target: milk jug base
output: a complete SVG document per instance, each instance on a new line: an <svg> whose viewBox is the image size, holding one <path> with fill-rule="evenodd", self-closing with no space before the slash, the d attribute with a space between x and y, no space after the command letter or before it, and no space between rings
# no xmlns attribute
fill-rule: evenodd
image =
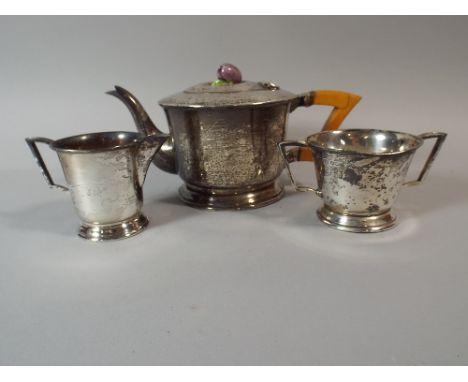
<svg viewBox="0 0 468 382"><path fill-rule="evenodd" d="M139 233L148 225L149 221L145 215L141 214L140 215L117 223L104 225L83 223L80 228L78 236L91 241L103 241L121 239L131 237Z"/></svg>

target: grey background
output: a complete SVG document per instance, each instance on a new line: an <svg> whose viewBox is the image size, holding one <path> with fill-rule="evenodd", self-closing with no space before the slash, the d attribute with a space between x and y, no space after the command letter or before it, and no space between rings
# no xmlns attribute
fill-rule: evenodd
<svg viewBox="0 0 468 382"><path fill-rule="evenodd" d="M465 221L468 200L465 149L468 96L468 22L464 17L0 17L0 120L2 129L0 172L2 179L0 225L0 364L466 364L468 360L467 248ZM73 237L77 222L68 195L48 190L22 138L37 135L55 138L91 131L135 129L129 113L122 104L104 93L118 83L136 94L161 129L166 130L165 117L156 100L199 82L214 79L218 64L231 61L241 68L245 79L272 81L295 93L315 89L343 89L361 94L364 98L342 127L382 128L418 133L436 130L450 135L424 186L403 190L396 207L401 223L394 230L374 235L353 235L332 230L317 222L314 213L321 201L311 195L295 194L289 186L287 196L275 205L255 211L213 213L184 207L175 196L181 180L151 167L145 187L145 211L152 221L146 232L130 240L95 245ZM288 136L296 139L318 130L329 112L325 107L298 110L291 115ZM43 152L57 179L62 179L56 158L44 147ZM415 176L429 147L419 151L409 176ZM298 176L308 182L313 178L310 167L297 165Z"/></svg>

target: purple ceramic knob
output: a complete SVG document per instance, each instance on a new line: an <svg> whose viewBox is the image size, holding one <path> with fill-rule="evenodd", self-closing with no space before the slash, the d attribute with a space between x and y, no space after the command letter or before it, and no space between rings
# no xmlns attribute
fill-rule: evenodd
<svg viewBox="0 0 468 382"><path fill-rule="evenodd" d="M226 64L221 65L218 69L217 73L218 79L228 81L230 81L234 83L238 83L242 82L242 76L240 70L235 66L231 64L226 63Z"/></svg>

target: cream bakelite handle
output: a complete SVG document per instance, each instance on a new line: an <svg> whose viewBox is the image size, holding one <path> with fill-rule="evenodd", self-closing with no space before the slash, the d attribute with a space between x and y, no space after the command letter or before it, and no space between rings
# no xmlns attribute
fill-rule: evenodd
<svg viewBox="0 0 468 382"><path fill-rule="evenodd" d="M317 91L312 91L309 96L309 104L305 103L305 106L317 105L332 106L334 107L323 127L322 131L337 130L346 117L362 98L361 96L352 93L332 90L319 90Z"/></svg>
<svg viewBox="0 0 468 382"><path fill-rule="evenodd" d="M333 109L330 114L321 131L328 131L338 129L346 117L359 102L363 97L353 93L333 90L316 90L304 95L302 106L308 107L314 105L333 106ZM290 155L294 155L297 160L304 161L313 161L313 155L312 151L306 148L296 147Z"/></svg>

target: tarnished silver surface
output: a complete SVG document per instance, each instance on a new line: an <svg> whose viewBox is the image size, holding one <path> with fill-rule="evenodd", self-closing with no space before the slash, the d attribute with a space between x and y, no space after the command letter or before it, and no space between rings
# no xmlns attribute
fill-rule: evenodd
<svg viewBox="0 0 468 382"><path fill-rule="evenodd" d="M234 208L257 207L268 204L282 196L282 189L275 185L275 181L279 176L284 166L276 148L276 143L284 139L286 121L288 116L288 104L281 104L273 106L228 108L224 110L167 108L166 113L171 129L174 133L175 154L178 174L186 183L185 188L192 190L191 194L180 192L183 201L189 204L206 208ZM270 192L265 192L266 187Z"/></svg>
<svg viewBox="0 0 468 382"><path fill-rule="evenodd" d="M179 190L179 195L184 202L192 206L209 209L239 209L260 207L274 202L282 197L283 191L277 180L284 166L277 149L277 143L285 139L288 114L299 106L309 106L314 104L314 92L297 95L281 90L277 85L270 83L257 83L245 81L231 86L213 87L206 83L195 86L173 96L164 99L159 103L164 108L168 122L171 137L156 156L154 162L159 168L172 173L178 173L185 183ZM133 95L123 88L116 86L114 91L108 92L123 101L131 111L139 131L149 134L161 134L141 105ZM330 119L335 129L361 98L350 93L328 91L327 96L331 94L335 97L331 103L320 103L335 106ZM338 106L334 103L339 98Z"/></svg>
<svg viewBox="0 0 468 382"><path fill-rule="evenodd" d="M56 187L46 167L36 146L36 142L48 143L49 147L57 152L65 177L68 187L57 186L70 191L75 209L82 223L80 229L79 236L94 241L123 238L132 236L141 231L148 223L147 218L141 214L143 199L142 188L148 167L153 157L167 138L167 136L144 136L138 133L126 132L103 132L69 137L54 141L46 138L27 138L26 140L34 155L49 185Z"/></svg>
<svg viewBox="0 0 468 382"><path fill-rule="evenodd" d="M324 204L317 212L320 220L332 227L347 231L358 232L378 232L392 227L396 222L391 210L402 185L410 185L422 182L446 137L446 133L428 133L417 136L397 132L377 130L342 130L344 131L323 132L309 136L305 142L286 141L278 144L286 162L291 180L297 191L311 191L322 197ZM318 188L303 186L296 183L288 164L301 159L290 155L287 147L294 149L299 147L311 149L314 154ZM423 139L436 138L436 142L417 180L405 183L405 178L415 151L423 144Z"/></svg>

